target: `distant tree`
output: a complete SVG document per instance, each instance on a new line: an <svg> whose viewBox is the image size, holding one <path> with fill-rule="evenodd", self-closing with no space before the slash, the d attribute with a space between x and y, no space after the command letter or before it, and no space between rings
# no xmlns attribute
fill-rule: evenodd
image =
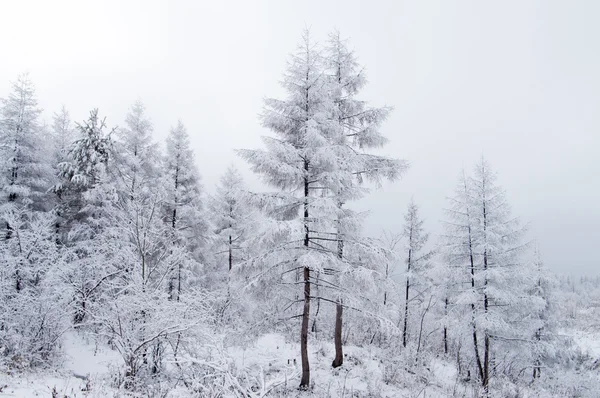
<svg viewBox="0 0 600 398"><path fill-rule="evenodd" d="M203 195L199 172L195 164L194 154L190 144L188 132L182 122L178 121L177 125L171 130L167 140L167 149L163 164L164 182L164 187L166 194L163 205L163 214L164 220L169 226L169 235L174 246L185 247L199 261L203 261L203 255L198 251L205 246L208 225L205 219L203 204ZM184 264L177 264L169 276L168 292L171 298L177 299L181 293L183 284L185 280L185 269Z"/></svg>
<svg viewBox="0 0 600 398"><path fill-rule="evenodd" d="M142 193L142 191L147 190L156 185L160 179L160 154L157 145L152 139L153 125L145 114L145 107L139 99L130 109L125 120L126 127L117 130L114 153L115 163L114 172L118 175L120 184L120 191L131 197Z"/></svg>
<svg viewBox="0 0 600 398"><path fill-rule="evenodd" d="M90 111L90 117L82 124L76 124L75 139L70 145L65 161L58 164L58 176L59 182L52 188L59 199L57 211L62 221L62 241L86 239L93 237L94 223L90 218L99 218L100 216L97 211L102 205L101 201L96 200L87 194L99 186L101 182L107 182L108 165L113 149L112 137L114 129L107 133L105 121L98 118L98 109ZM79 227L75 230L72 229L74 222ZM72 232L71 238L65 237Z"/></svg>
<svg viewBox="0 0 600 398"><path fill-rule="evenodd" d="M413 199L409 204L407 212L404 218L404 236L407 242L406 247L406 274L404 310L402 333L402 344L406 348L408 337L409 307L411 302L417 299L424 293L423 289L427 287L425 282L428 262L432 255L432 252L423 252L423 249L427 242L430 235L424 231L423 225L424 221L419 217L419 209ZM411 296L411 289L422 289Z"/></svg>
<svg viewBox="0 0 600 398"><path fill-rule="evenodd" d="M2 171L0 175L0 181L4 197L1 199L1 203L25 203L36 209L45 209L44 197L49 185L50 174L41 151L44 146L39 119L41 111L37 106L34 87L27 74L21 74L12 85L12 91L6 99L2 99L0 111L0 167Z"/></svg>
<svg viewBox="0 0 600 398"><path fill-rule="evenodd" d="M240 261L245 259L246 243L245 241L250 227L248 223L251 215L251 211L244 196L245 189L243 179L238 170L231 165L221 178L220 183L216 189L216 194L212 199L210 203L210 210L214 228L214 232L217 237L217 249L219 254L224 253L226 256L227 269L231 271L234 265Z"/></svg>
<svg viewBox="0 0 600 398"><path fill-rule="evenodd" d="M512 217L504 191L495 182L496 176L483 158L476 166L473 178L461 177L456 196L451 199L452 208L447 211L449 219L445 224L446 233L442 249L448 263L454 270L458 288L453 299L453 315L469 326L472 339L473 356L480 382L484 390L488 392L491 373L491 363L496 361L496 367L501 359L493 355L503 352L511 352L506 346L517 342L530 332L531 322L522 322L524 316L534 309L538 302L528 294L528 270L522 256L528 245L522 242L525 231L518 219ZM492 341L499 349L494 351Z"/></svg>
<svg viewBox="0 0 600 398"><path fill-rule="evenodd" d="M75 139L75 130L72 124L69 112L68 111L64 105L58 113L54 113L51 134L54 146L53 150L54 166L69 160L68 155L71 145Z"/></svg>

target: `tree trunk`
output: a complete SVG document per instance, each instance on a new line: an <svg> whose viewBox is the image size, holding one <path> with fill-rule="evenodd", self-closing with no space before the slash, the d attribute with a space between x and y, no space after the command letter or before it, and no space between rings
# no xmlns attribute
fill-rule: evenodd
<svg viewBox="0 0 600 398"><path fill-rule="evenodd" d="M487 317L489 302L487 292L488 278L487 274L488 266L487 234L487 215L486 206L485 189L482 203L483 213L483 229L485 242L485 246L483 255L484 267L484 311ZM484 359L482 384L486 393L488 393L489 375L490 339L487 327L484 331Z"/></svg>
<svg viewBox="0 0 600 398"><path fill-rule="evenodd" d="M447 326L444 326L443 334L444 352L447 356L448 352L448 347L447 330ZM447 317L448 311L448 299L446 296L445 301L445 314Z"/></svg>
<svg viewBox="0 0 600 398"><path fill-rule="evenodd" d="M301 351L302 373L300 389L308 389L310 384L310 371L308 353L307 347L310 310L310 270L308 267L304 267L303 271L304 289L304 304L301 329ZM308 250L310 239L308 222L309 214L308 200L309 194L309 182L307 176L304 179L304 230L305 228L304 245ZM308 175L309 164L307 160L304 160L304 170Z"/></svg>
<svg viewBox="0 0 600 398"><path fill-rule="evenodd" d="M343 364L342 332L343 308L341 300L340 299L336 305L336 319L334 335L334 339L336 355L334 360L332 363L332 368L337 368Z"/></svg>
<svg viewBox="0 0 600 398"><path fill-rule="evenodd" d="M410 284L410 280L408 275L406 279L405 302L404 321L402 337L403 341L403 347L406 347L407 343L407 333L408 311L409 294ZM412 254L412 249L409 249L408 255L407 266L407 272L410 272L411 268ZM412 227L411 232L409 240L412 245Z"/></svg>
<svg viewBox="0 0 600 398"><path fill-rule="evenodd" d="M232 237L233 236L229 235L229 239L228 254L228 268L230 272L232 269L233 260L232 245ZM230 227L231 229L231 224Z"/></svg>
<svg viewBox="0 0 600 398"><path fill-rule="evenodd" d="M300 388L305 389L309 388L310 378L310 372L307 348L310 307L310 270L308 267L304 267L304 307L302 319L301 334L301 351L302 373Z"/></svg>
<svg viewBox="0 0 600 398"><path fill-rule="evenodd" d="M332 363L332 367L337 368L343 364L343 345L342 338L343 316L343 307L341 297L336 304L336 316L334 334L335 357ZM340 230L341 222L338 218L337 223L337 229L338 249L337 253L338 259L342 260L343 256L343 252L344 242L341 235ZM341 209L343 203L339 202L338 204L338 208Z"/></svg>

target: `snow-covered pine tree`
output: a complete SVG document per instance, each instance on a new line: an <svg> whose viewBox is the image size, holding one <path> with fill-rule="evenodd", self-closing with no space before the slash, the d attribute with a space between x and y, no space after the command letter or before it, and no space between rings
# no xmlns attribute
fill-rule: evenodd
<svg viewBox="0 0 600 398"><path fill-rule="evenodd" d="M331 110L328 82L323 73L323 58L311 40L309 32L305 31L297 51L291 58L282 84L288 94L285 100L266 99L262 117L263 125L273 131L278 137L262 137L267 150L239 150L239 154L250 163L252 170L262 176L265 182L280 190L275 194L261 196L263 208L272 215L272 222L264 223L271 231L261 237L261 241L271 240L270 247L250 263L261 268L255 275L255 281L273 292L287 286L303 286L302 298L287 297L289 308L296 308L295 302L302 303L300 339L302 371L300 388L308 388L310 383L310 371L307 347L311 298L311 288L317 274L322 273L337 256L322 247L317 238L320 231L333 231L332 221L336 219L338 205L334 197L322 195L323 189L327 187L327 180L336 167L336 158L332 152L329 138L332 129L329 117Z"/></svg>
<svg viewBox="0 0 600 398"><path fill-rule="evenodd" d="M345 40L341 39L339 32L335 31L329 35L329 40L325 49L326 55L326 70L331 98L331 120L334 127L329 137L332 147L332 151L338 159L335 173L330 176L328 183L330 194L336 197L339 210L335 233L337 241L337 255L343 266L345 277L352 275L367 275L374 264L383 265L387 260L368 258L370 254L383 252L381 247L376 248L372 247L373 242L360 238L360 217L354 212L341 207L348 202L361 198L369 191L362 185L363 179L379 186L383 180L393 181L399 178L408 166L406 162L368 153L364 150L383 147L387 141L379 129L392 110L388 107L369 107L367 102L356 98L366 83L366 75L364 69L359 66L354 52L349 49ZM343 365L342 336L343 305L341 296L333 298L336 302L336 322L334 335L336 354L332 366L337 367ZM348 263L344 258L344 246L354 245L355 258ZM356 272L358 268L365 267L364 272Z"/></svg>
<svg viewBox="0 0 600 398"><path fill-rule="evenodd" d="M405 259L406 269L405 286L404 309L402 332L402 343L405 348L407 346L408 336L409 310L410 306L416 307L415 302L422 301L425 292L430 286L427 276L429 261L432 255L432 251L422 252L429 238L429 234L425 232L423 225L424 221L420 218L419 209L416 203L411 198L404 219L403 235L406 240L406 255Z"/></svg>
<svg viewBox="0 0 600 398"><path fill-rule="evenodd" d="M115 162L114 171L120 181L120 189L122 193L132 197L157 184L160 178L160 170L158 166L160 162L160 155L157 144L152 141L153 125L145 114L145 105L138 99L130 109L125 120L126 127L117 130L114 154Z"/></svg>
<svg viewBox="0 0 600 398"><path fill-rule="evenodd" d="M205 261L201 249L206 245L208 225L204 216L202 186L200 182L200 175L196 166L194 154L191 148L188 133L183 123L179 120L177 125L172 128L167 138L166 154L164 158L164 182L166 193L163 208L163 216L165 221L169 226L170 235L174 246L184 247L196 261ZM189 279L191 270L182 263L175 267L169 277L169 284L168 289L170 297L178 299L185 281Z"/></svg>
<svg viewBox="0 0 600 398"><path fill-rule="evenodd" d="M530 338L531 321L530 312L535 310L540 302L527 293L529 282L527 266L522 257L527 245L522 242L525 231L518 219L512 217L504 191L495 183L496 177L485 160L481 159L475 168L473 177L468 178L463 174L455 197L451 199L452 208L447 211L449 220L445 222L446 235L443 249L447 261L454 271L458 290L452 300L453 315L461 321L465 335L471 335L475 369L484 391L488 391L492 369L511 369L507 364L516 359L509 355L525 350L526 346L514 348L525 337Z"/></svg>
<svg viewBox="0 0 600 398"><path fill-rule="evenodd" d="M42 209L47 210L44 198L49 185L49 171L40 150L43 146L43 137L40 131L39 116L41 111L37 106L34 86L27 74L21 74L12 85L12 91L7 98L1 100L0 117L0 182L2 193L0 204L13 203L28 204L34 209Z"/></svg>
<svg viewBox="0 0 600 398"><path fill-rule="evenodd" d="M69 113L65 106L62 106L61 110L53 115L53 119L51 135L53 143L53 164L57 166L61 163L69 160L68 155L71 145L75 139L75 131L73 127Z"/></svg>
<svg viewBox="0 0 600 398"><path fill-rule="evenodd" d="M98 110L94 109L90 113L89 118L81 124L76 123L75 139L70 145L66 160L58 165L58 172L59 182L52 188L59 198L57 212L61 220L60 235L63 242L89 239L94 235L95 222L89 218L99 218L99 214L95 212L102 204L87 193L97 188L100 183L107 180L107 169L113 146L112 135L116 129L106 132L105 120L98 119ZM72 230L73 225L77 223L77 228ZM68 234L72 235L67 239Z"/></svg>
<svg viewBox="0 0 600 398"><path fill-rule="evenodd" d="M214 233L216 236L217 245L216 243L217 256L225 259L224 264L219 267L231 271L234 265L245 259L247 229L249 228L248 221L251 215L251 211L244 196L245 188L243 178L237 169L233 166L229 166L225 173L221 177L219 185L216 188L216 194L211 198L210 205L211 215L213 222Z"/></svg>
<svg viewBox="0 0 600 398"><path fill-rule="evenodd" d="M556 318L555 291L557 283L553 274L545 267L539 248L536 243L534 250L533 259L530 265L530 270L532 277L533 286L527 292L537 300L537 306L531 309L530 313L533 333L532 348L531 352L533 365L532 378L534 380L541 377L543 363L549 364L556 355L556 335L557 323Z"/></svg>

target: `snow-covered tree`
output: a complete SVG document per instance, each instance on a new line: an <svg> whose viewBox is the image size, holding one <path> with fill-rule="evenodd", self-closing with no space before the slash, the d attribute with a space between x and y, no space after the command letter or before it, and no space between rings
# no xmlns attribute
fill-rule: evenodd
<svg viewBox="0 0 600 398"><path fill-rule="evenodd" d="M0 180L3 196L0 203L25 203L31 205L36 209L45 208L44 196L49 186L49 172L41 151L44 145L39 119L41 111L37 106L37 100L35 96L35 89L27 74L22 74L12 85L12 91L6 99L2 99L0 111Z"/></svg>
<svg viewBox="0 0 600 398"><path fill-rule="evenodd" d="M98 109L90 111L90 117L82 124L76 123L75 139L70 145L66 160L58 165L59 169L58 173L59 181L52 189L60 199L56 211L59 219L61 239L65 241L79 240L81 235L91 239L93 233L92 223L89 216L100 216L93 211L103 205L88 194L99 186L101 182L107 180L107 169L113 146L112 135L115 129L107 133L105 121L98 118ZM82 228L72 231L73 223L77 223ZM74 234L69 239L65 238L68 233Z"/></svg>
<svg viewBox="0 0 600 398"><path fill-rule="evenodd" d="M60 337L69 326L69 304L71 299L62 288L62 279L64 262L52 239L54 218L50 213L33 211L25 205L19 205L3 211L0 215L11 226L12 237L0 243L0 262L2 266L0 270L0 363L11 368L20 368L51 364L60 354Z"/></svg>
<svg viewBox="0 0 600 398"><path fill-rule="evenodd" d="M174 246L182 246L192 253L197 260L202 261L204 257L200 251L205 245L208 226L203 211L203 195L200 177L195 161L193 150L191 149L188 132L182 122L178 121L177 125L171 130L167 140L167 147L164 159L164 183L166 194L163 205L163 216L165 221L170 227L169 232ZM171 297L178 297L181 292L182 286L186 279L185 274L191 271L184 268L184 264L178 264L169 277L169 293Z"/></svg>
<svg viewBox="0 0 600 398"><path fill-rule="evenodd" d="M352 242L356 243L361 242L356 248L362 248L363 254L358 256L363 261L352 261L352 268L360 267L370 263L373 259L366 258L365 254L379 252L373 248L365 249L366 240L360 240L360 228L356 228L360 221L354 212L342 209L343 204L363 197L368 191L362 184L364 179L379 186L384 179L395 181L407 168L406 162L377 155L366 153L365 150L382 147L387 141L379 129L392 109L388 107L377 108L368 106L368 102L355 98L366 83L366 75L364 69L360 67L353 51L349 50L347 44L337 31L329 35L329 40L325 49L326 71L330 93L330 116L333 128L328 137L332 146L332 151L338 159L336 171L329 179L328 187L332 195L336 197L339 213L336 227L337 251L338 258L343 262L344 258L344 245ZM336 297L336 323L334 336L336 351L333 367L341 366L343 362L342 341L341 343L343 306L340 297Z"/></svg>
<svg viewBox="0 0 600 398"><path fill-rule="evenodd" d="M278 137L262 137L267 150L239 150L240 155L249 162L253 171L261 175L266 183L279 189L277 194L262 196L264 206L274 218L270 234L260 239L271 239L274 246L252 262L261 268L260 276L269 279L268 285L273 289L273 284L298 283L303 288L302 307L300 340L302 369L301 388L307 388L310 383L310 372L307 348L311 298L311 286L317 273L323 273L328 264L336 257L335 253L322 250L318 237L319 230L332 231L331 222L336 219L337 203L334 198L321 196L329 175L335 168L335 157L331 154L328 137L331 131L328 115L330 108L330 98L327 88L327 81L323 73L323 59L311 41L309 34L306 30L297 51L291 58L282 84L288 94L286 100L266 99L264 112L262 116L263 125L273 131ZM288 297L292 308L296 299ZM285 281L291 276L292 280Z"/></svg>
<svg viewBox="0 0 600 398"><path fill-rule="evenodd" d="M119 190L130 197L141 193L142 190L155 186L160 178L159 172L160 156L157 145L152 140L153 125L145 114L145 107L139 99L130 109L125 121L126 127L117 130L114 153L115 161L115 166L114 170L118 177L120 184Z"/></svg>
<svg viewBox="0 0 600 398"><path fill-rule="evenodd" d="M61 163L69 160L68 155L71 145L75 139L75 131L71 121L70 114L64 105L58 113L54 113L51 133L52 139L54 145L53 149L54 155L53 164L57 166Z"/></svg>
<svg viewBox="0 0 600 398"><path fill-rule="evenodd" d="M496 177L483 158L475 168L473 177L467 178L463 172L455 198L451 199L451 208L447 211L449 220L445 222L446 235L443 247L447 263L453 268L457 289L456 294L452 301L454 317L461 320L464 332L471 336L472 355L475 369L484 390L488 391L493 361L497 370L500 363L507 364L515 359L509 355L520 352L506 348L530 333L531 318L527 315L541 304L526 292L530 282L529 273L522 257L527 245L522 242L525 230L519 223L518 219L512 217L504 191L495 183Z"/></svg>
<svg viewBox="0 0 600 398"><path fill-rule="evenodd" d="M246 239L248 234L249 224L252 215L252 211L248 205L247 200L244 196L245 188L243 179L236 167L230 166L223 175L220 180L220 184L216 187L216 194L211 198L210 207L213 227L217 242L216 248L218 257L225 258L225 265L221 267L231 271L234 265L246 258Z"/></svg>
<svg viewBox="0 0 600 398"><path fill-rule="evenodd" d="M429 238L429 234L424 231L423 225L424 221L420 218L418 205L412 200L410 200L404 219L404 226L403 233L406 240L406 255L405 260L406 266L405 289L404 311L402 331L402 344L406 348L408 337L409 309L411 305L414 307L416 302L422 301L425 290L430 287L427 278L427 268L432 252L422 252Z"/></svg>

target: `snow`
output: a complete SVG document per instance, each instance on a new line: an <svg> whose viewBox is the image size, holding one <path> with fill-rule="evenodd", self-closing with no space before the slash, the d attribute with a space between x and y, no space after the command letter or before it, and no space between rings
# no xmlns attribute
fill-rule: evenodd
<svg viewBox="0 0 600 398"><path fill-rule="evenodd" d="M54 389L58 392L58 397L62 398L66 395L70 398L86 397L90 398L105 397L106 392L113 389L109 386L110 368L119 364L120 358L118 354L106 347L94 344L75 332L71 332L64 335L63 347L65 352L64 362L62 368L47 372L40 372L22 374L18 376L0 375L0 386L6 386L0 390L0 397L17 397L22 398L51 397ZM89 380L91 391L84 391Z"/></svg>

